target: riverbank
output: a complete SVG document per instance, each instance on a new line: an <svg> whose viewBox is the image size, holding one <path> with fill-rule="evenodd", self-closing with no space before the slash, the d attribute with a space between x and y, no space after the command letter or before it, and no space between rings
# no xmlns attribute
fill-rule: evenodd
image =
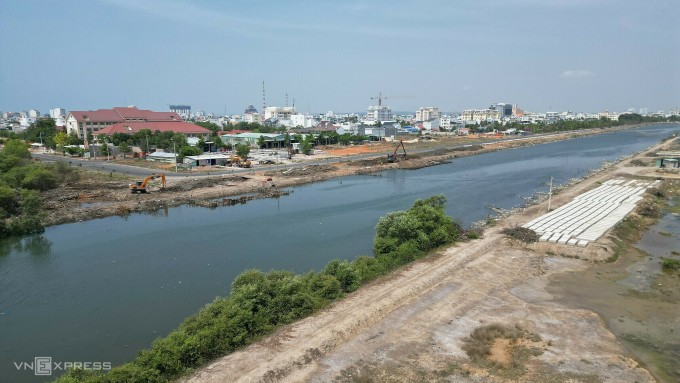
<svg viewBox="0 0 680 383"><path fill-rule="evenodd" d="M574 275L593 266L595 262L610 259L618 243L609 235L583 249L548 243L524 244L509 240L501 234L502 230L522 225L546 210L546 201L506 218L487 230L483 238L443 250L357 292L323 312L289 326L260 342L216 361L185 380L193 382L230 381L273 381L290 382L361 381L370 377L371 381L424 381L453 376L457 381L550 381L616 382L625 381L653 382L655 378L635 360L595 312L562 302L548 287L555 275ZM462 348L466 338L478 327L494 323L519 327L538 336L532 346L535 356L525 359L518 375L508 375L496 365L481 365L470 362ZM649 161L645 151L562 191L551 200L555 208L610 178L651 176L659 177L653 170L632 165L632 160ZM500 345L500 354L512 355L508 347Z"/></svg>
<svg viewBox="0 0 680 383"><path fill-rule="evenodd" d="M544 136L530 136L508 141L501 141L484 144L475 139L466 140L464 147L453 147L462 143L456 139L437 138L416 144L407 144L407 158L390 164L384 154L394 148L394 143L384 143L370 146L371 151L360 154L374 153L376 157L369 159L361 159L343 152L344 148L324 147L325 155L308 157L315 159L342 158L340 162L325 164L299 163L294 167L283 170L272 170L265 165L244 174L225 174L208 177L200 177L189 175L168 177L167 188L161 189L158 181L151 181L149 194L130 194L128 184L137 180L112 172L82 170L81 180L44 193L42 198L46 213L43 225L48 226L118 215L123 216L133 213L158 211L165 208L188 204L210 207L233 204L233 196L249 195L253 198L275 198L285 194L285 188L355 174L368 174L390 169L415 169L440 164L460 157L556 141L638 127L634 126L561 133ZM342 152L333 154L335 149Z"/></svg>

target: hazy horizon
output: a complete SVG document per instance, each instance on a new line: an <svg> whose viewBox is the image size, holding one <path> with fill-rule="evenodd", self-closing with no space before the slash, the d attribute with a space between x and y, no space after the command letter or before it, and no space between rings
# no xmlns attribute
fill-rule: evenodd
<svg viewBox="0 0 680 383"><path fill-rule="evenodd" d="M262 81L266 82L266 105L284 106L286 99L302 112L323 113L332 109L337 113L364 112L379 92L388 97L383 103L398 111L414 111L423 106L435 106L446 112L485 107L494 102L509 102L529 111L556 111L593 112L648 108L649 112L680 107L680 9L674 1L591 0L445 1L323 1L206 1L154 0L32 1L6 0L0 3L0 21L5 28L0 37L0 111L17 111L36 108L42 113L59 106L68 110L89 110L134 104L143 109L168 110L168 104L187 104L215 115L241 113L249 103L262 109Z"/></svg>

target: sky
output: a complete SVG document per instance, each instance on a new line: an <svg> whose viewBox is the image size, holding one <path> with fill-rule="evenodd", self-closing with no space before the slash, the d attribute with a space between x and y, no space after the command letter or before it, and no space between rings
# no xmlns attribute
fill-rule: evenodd
<svg viewBox="0 0 680 383"><path fill-rule="evenodd" d="M219 115L241 113L249 103L261 110L263 80L267 106L284 106L286 102L303 112L364 112L380 91L394 111L414 111L421 106L435 106L446 112L485 107L497 102L513 103L525 110L591 112L648 108L650 112L680 107L680 8L675 0L408 0L296 0L276 1L254 0L0 0L0 111L40 110L41 114L56 106L70 110L91 110L128 105L160 111L168 110L168 104L187 104L196 109Z"/></svg>

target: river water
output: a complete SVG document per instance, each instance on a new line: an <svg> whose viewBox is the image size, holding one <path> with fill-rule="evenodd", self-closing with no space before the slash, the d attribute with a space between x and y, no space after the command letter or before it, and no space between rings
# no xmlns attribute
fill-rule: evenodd
<svg viewBox="0 0 680 383"><path fill-rule="evenodd" d="M133 359L139 350L148 347L153 339L164 335L217 296L226 295L235 276L248 268L289 270L300 272L318 269L334 258L349 259L370 254L377 219L391 211L407 209L416 199L442 193L448 198L447 213L467 226L492 214L488 207L512 208L523 204L523 198L547 190L550 177L560 184L600 167L603 161L611 161L644 149L680 130L678 124L654 126L454 159L451 163L417 170L391 170L374 175L346 177L295 187L290 195L277 199L251 201L247 204L213 209L182 206L150 214L136 214L125 218L115 217L49 227L43 235L0 241L0 381L45 381L28 370L17 370L21 362L33 362L35 357L48 356L54 361L107 362L118 364Z"/></svg>

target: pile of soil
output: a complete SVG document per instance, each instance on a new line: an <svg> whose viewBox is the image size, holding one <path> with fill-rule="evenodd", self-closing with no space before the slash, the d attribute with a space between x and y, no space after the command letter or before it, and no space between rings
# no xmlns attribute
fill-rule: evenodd
<svg viewBox="0 0 680 383"><path fill-rule="evenodd" d="M267 176L299 177L308 176L323 173L332 172L336 170L336 167L332 165L308 165L308 166L296 168L292 168L285 170L272 171L264 173Z"/></svg>
<svg viewBox="0 0 680 383"><path fill-rule="evenodd" d="M220 177L207 177L188 179L184 181L177 182L172 185L169 185L163 190L167 192L179 192L211 187L219 185L229 186L247 181L250 178L239 176L224 176Z"/></svg>

